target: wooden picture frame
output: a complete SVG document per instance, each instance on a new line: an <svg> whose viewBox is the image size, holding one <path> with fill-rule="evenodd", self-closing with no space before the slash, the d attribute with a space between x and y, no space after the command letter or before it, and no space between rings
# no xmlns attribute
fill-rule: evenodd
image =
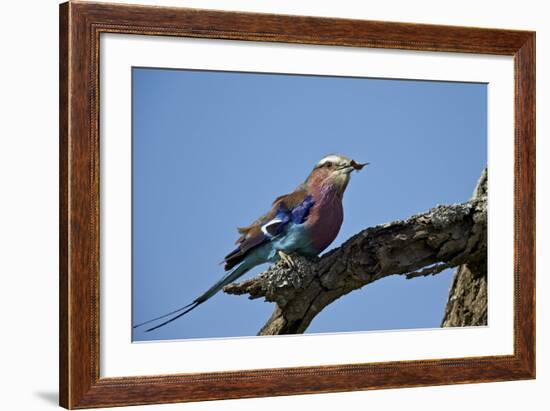
<svg viewBox="0 0 550 411"><path fill-rule="evenodd" d="M69 409L284 395L528 379L535 378L535 32L307 17L225 12L178 8L70 2L60 5L60 335L60 405ZM362 364L235 371L143 377L100 378L99 361L99 255L100 251L99 188L99 54L101 33L123 33L127 34L259 41L446 52L476 53L513 56L515 76L515 126L514 351L513 355L452 359L404 361Z"/></svg>

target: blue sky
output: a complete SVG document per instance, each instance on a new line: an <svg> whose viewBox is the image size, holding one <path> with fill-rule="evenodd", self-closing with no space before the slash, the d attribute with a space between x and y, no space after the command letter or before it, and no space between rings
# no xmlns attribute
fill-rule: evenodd
<svg viewBox="0 0 550 411"><path fill-rule="evenodd" d="M317 161L328 153L340 153L359 161L372 163L363 172L354 174L344 198L344 222L339 235L327 251L366 227L408 217L439 204L464 202L469 199L487 159L487 93L486 84L222 72L133 68L133 317L135 323L159 315L191 302L224 274L219 262L232 249L237 236L236 227L247 225L267 210L275 197L291 191L305 179ZM402 276L388 277L345 296L326 308L310 325L307 333L379 330L438 327L442 317L453 272L448 270L437 276L407 280ZM221 292L191 313L165 327L149 333L134 329L134 341L167 339L254 336L272 313L274 304ZM247 273L247 278L263 270L264 266Z"/></svg>

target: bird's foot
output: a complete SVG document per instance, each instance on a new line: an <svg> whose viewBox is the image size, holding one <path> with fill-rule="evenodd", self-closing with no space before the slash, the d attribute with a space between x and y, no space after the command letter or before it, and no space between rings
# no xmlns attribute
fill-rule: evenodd
<svg viewBox="0 0 550 411"><path fill-rule="evenodd" d="M294 269L296 265L292 258L287 254L282 251L278 251L278 254L281 259L289 268Z"/></svg>

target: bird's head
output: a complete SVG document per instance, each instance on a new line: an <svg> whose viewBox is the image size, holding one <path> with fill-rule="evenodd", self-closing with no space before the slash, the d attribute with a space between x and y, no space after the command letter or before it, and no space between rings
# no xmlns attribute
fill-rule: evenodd
<svg viewBox="0 0 550 411"><path fill-rule="evenodd" d="M331 154L321 159L314 168L306 181L307 184L311 184L323 187L334 187L342 196L349 182L352 171L359 171L370 163L359 163L344 156Z"/></svg>

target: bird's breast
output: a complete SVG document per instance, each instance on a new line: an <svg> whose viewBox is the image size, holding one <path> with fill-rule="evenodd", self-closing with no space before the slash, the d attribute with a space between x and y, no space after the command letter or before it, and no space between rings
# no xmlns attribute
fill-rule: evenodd
<svg viewBox="0 0 550 411"><path fill-rule="evenodd" d="M313 196L314 204L306 221L305 226L311 239L312 245L319 254L326 249L334 240L337 236L341 227L343 220L343 207L341 197L335 192L322 192Z"/></svg>

